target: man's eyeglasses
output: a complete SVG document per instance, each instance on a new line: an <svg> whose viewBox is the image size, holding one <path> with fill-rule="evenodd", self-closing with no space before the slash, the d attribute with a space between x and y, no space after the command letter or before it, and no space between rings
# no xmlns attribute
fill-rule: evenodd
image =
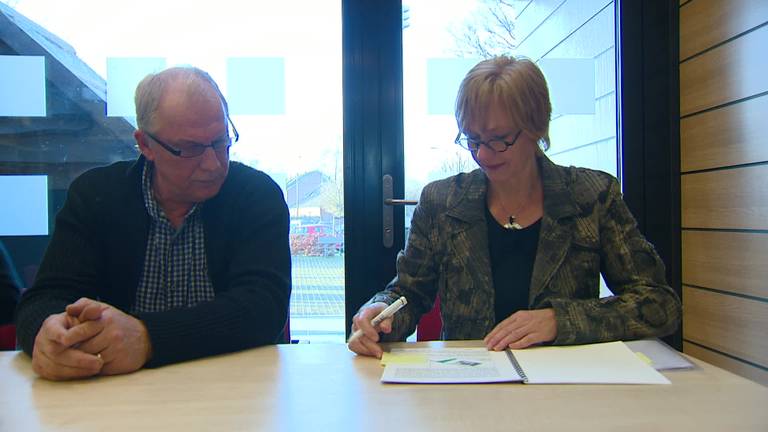
<svg viewBox="0 0 768 432"><path fill-rule="evenodd" d="M503 152L515 144L522 132L522 128L513 137L512 141L508 141L501 139L493 139L485 141L468 137L460 132L455 141L455 143L459 145L463 148L475 153L479 150L480 146L484 145L488 148L496 152Z"/></svg>
<svg viewBox="0 0 768 432"><path fill-rule="evenodd" d="M207 148L211 148L214 152L223 153L227 151L231 145L239 140L239 133L229 118L234 136L228 136L220 138L212 142L208 145L198 144L187 145L182 148L177 148L160 140L152 134L146 131L142 132L149 137L174 156L182 158L193 158L201 156Z"/></svg>

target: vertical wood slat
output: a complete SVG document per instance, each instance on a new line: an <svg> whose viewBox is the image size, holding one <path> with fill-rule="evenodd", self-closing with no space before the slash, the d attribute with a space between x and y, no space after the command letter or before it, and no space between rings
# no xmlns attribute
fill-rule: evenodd
<svg viewBox="0 0 768 432"><path fill-rule="evenodd" d="M764 330L768 327L768 302L757 301L695 288L683 285L683 302L685 314L683 321L683 330L685 339L764 367L768 367L768 339Z"/></svg>
<svg viewBox="0 0 768 432"><path fill-rule="evenodd" d="M754 233L719 232L682 230L682 283L688 285L693 285L762 298L768 300L768 265L768 234Z"/></svg>
<svg viewBox="0 0 768 432"><path fill-rule="evenodd" d="M736 374L768 387L768 372L764 370L743 362L731 358L689 342L683 341L683 352L687 354L719 367L730 371Z"/></svg>
<svg viewBox="0 0 768 432"><path fill-rule="evenodd" d="M768 3L764 0L696 0L680 9L680 59L683 60L704 50L755 27L768 21Z"/></svg>
<svg viewBox="0 0 768 432"><path fill-rule="evenodd" d="M768 43L768 25L749 33L681 64L680 69L680 112L682 116L768 91L768 80L765 72L768 68L768 56L763 54Z"/></svg>
<svg viewBox="0 0 768 432"><path fill-rule="evenodd" d="M768 130L768 95L681 119L681 172L765 161L768 161L768 145L766 145L765 137Z"/></svg>
<svg viewBox="0 0 768 432"><path fill-rule="evenodd" d="M681 212L683 228L761 229L768 229L768 189L765 185L765 179L768 179L768 164L748 167L682 175L681 180Z"/></svg>

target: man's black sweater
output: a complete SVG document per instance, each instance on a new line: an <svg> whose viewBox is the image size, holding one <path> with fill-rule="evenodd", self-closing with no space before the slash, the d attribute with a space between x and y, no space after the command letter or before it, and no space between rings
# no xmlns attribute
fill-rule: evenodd
<svg viewBox="0 0 768 432"><path fill-rule="evenodd" d="M135 315L146 324L154 354L147 366L156 366L268 344L275 343L286 322L291 288L291 268L288 236L289 222L288 210L280 189L266 174L236 162L231 162L228 176L218 194L203 204L202 211L208 272L215 291L215 299L190 307ZM97 299L127 312L132 310L143 268L150 221L142 198L141 175L145 159L141 157L136 161L126 161L89 171L76 179L70 187L66 202L57 216L55 229L33 287L25 292L17 309L17 334L20 345L28 355L32 353L35 337L46 317L64 311L65 306L82 297Z"/></svg>

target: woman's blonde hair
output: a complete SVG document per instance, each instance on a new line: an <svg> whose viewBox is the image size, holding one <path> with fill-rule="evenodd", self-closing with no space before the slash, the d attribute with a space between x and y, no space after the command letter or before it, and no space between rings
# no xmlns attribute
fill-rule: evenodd
<svg viewBox="0 0 768 432"><path fill-rule="evenodd" d="M551 106L547 84L544 75L535 63L528 59L503 56L499 56L480 62L470 70L462 81L457 96L455 114L460 133L465 133L474 119L483 118L491 107L500 106L509 114L511 123L539 138L541 147L546 151L549 147L549 124L551 113Z"/></svg>

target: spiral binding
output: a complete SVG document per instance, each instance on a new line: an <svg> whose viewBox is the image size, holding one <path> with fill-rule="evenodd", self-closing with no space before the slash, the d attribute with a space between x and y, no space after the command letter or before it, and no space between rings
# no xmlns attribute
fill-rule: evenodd
<svg viewBox="0 0 768 432"><path fill-rule="evenodd" d="M518 374L523 380L523 382L528 382L528 378L527 376L513 354L510 350L506 350L505 353L506 351L507 356Z"/></svg>

